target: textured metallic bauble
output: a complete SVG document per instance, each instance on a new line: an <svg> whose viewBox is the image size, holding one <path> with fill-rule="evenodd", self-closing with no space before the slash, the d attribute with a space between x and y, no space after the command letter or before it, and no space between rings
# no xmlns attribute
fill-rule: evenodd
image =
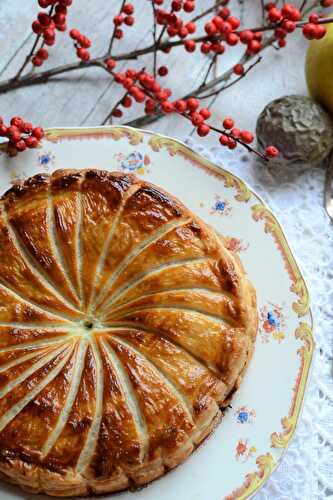
<svg viewBox="0 0 333 500"><path fill-rule="evenodd" d="M333 147L333 123L329 115L324 111L322 107L309 97L298 95L291 95L279 98L269 103L264 109L258 117L256 129L257 138L260 149L264 150L267 146L272 144L278 148L280 152L279 156L271 162L275 164L290 166L303 164L310 165L317 165L328 156Z"/></svg>

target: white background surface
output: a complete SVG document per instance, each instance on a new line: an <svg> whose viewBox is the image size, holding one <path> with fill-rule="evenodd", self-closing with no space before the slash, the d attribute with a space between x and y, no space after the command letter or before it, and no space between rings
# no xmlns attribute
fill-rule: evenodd
<svg viewBox="0 0 333 500"><path fill-rule="evenodd" d="M332 441L333 429L332 414L333 406L332 399L333 387L331 371L332 355L332 291L333 245L332 228L322 208L323 169L292 172L279 172L258 166L252 158L242 162L243 154L229 153L217 146L216 138L212 135L199 143L211 149L209 156L239 174L266 199L281 220L310 285L314 302L318 351L314 374L303 416L295 439L278 470L258 496L259 499L310 500L320 498L333 498L333 480ZM86 73L80 72L59 76L56 82L16 91L0 97L0 113L6 120L17 113L41 126L72 126L100 124L117 96L117 91L104 71L90 68ZM213 121L218 124L225 115L232 115L241 128L254 129L257 116L269 100L287 94L305 94L306 90L303 73L306 42L299 34L292 34L287 48L279 53L271 49L263 53L263 61L244 80L221 95L214 105ZM30 25L36 14L36 0L0 0L0 79L12 76L32 44ZM112 4L103 0L75 0L69 16L69 25L77 27L93 40L92 55L99 55L107 45L112 23ZM196 87L207 63L199 53L190 56L180 48L172 65L170 81L176 82L176 96L180 96L183 82ZM145 0L132 0L138 8L136 27L127 30L126 39L120 45L120 50L151 42L151 33L148 28L150 12L149 3ZM75 61L74 50L66 34L59 33L57 44L50 50L51 56L45 67ZM169 117L150 126L154 130L183 139L192 131L187 124L176 118ZM260 0L244 0L241 14L248 27L258 22L255 13L259 11ZM221 58L219 71L230 66L230 59L237 61L238 47ZM203 0L196 0L204 8L211 4ZM150 64L147 59L136 67Z"/></svg>

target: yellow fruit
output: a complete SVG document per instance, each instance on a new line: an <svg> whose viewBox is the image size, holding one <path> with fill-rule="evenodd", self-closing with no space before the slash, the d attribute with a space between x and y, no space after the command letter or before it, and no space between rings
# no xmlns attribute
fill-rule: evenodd
<svg viewBox="0 0 333 500"><path fill-rule="evenodd" d="M333 117L333 24L326 24L327 34L320 40L315 40L310 43L307 53L305 67L306 79L309 91L312 97L324 106ZM333 17L333 13L328 16L329 17Z"/></svg>

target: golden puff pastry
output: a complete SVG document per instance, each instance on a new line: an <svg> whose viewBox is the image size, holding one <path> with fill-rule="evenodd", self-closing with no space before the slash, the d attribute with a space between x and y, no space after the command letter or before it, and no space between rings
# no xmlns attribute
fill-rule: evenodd
<svg viewBox="0 0 333 500"><path fill-rule="evenodd" d="M0 477L32 492L42 492L57 496L74 496L116 491L148 483L182 462L216 426L222 415L221 411L239 385L245 368L252 354L257 328L257 317L255 293L239 261L225 246L225 242L170 194L132 175L91 170L59 170L50 175L37 175L11 188L2 198L0 204Z"/></svg>

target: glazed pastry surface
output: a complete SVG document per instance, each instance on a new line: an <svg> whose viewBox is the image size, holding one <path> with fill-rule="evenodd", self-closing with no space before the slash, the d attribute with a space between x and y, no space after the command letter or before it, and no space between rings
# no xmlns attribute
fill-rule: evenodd
<svg viewBox="0 0 333 500"><path fill-rule="evenodd" d="M39 174L13 187L0 200L0 477L33 492L42 492L57 496L74 496L116 491L145 484L162 475L188 457L221 420L221 409L238 387L253 350L257 327L257 317L255 293L238 258L225 248L224 240L170 194L132 175L91 169L87 170L58 170L51 175Z"/></svg>

